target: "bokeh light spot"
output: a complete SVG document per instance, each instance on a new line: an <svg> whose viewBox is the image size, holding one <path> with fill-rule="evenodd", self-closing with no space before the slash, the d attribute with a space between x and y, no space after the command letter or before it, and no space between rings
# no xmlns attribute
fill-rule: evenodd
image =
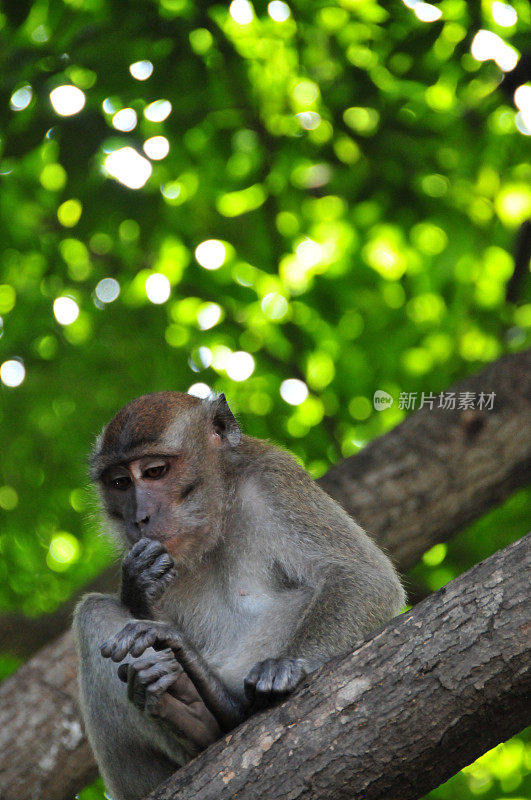
<svg viewBox="0 0 531 800"><path fill-rule="evenodd" d="M197 319L198 325L201 330L207 330L215 326L222 318L223 312L221 307L217 303L209 302L201 305L197 311Z"/></svg>
<svg viewBox="0 0 531 800"><path fill-rule="evenodd" d="M299 112L296 116L302 128L306 130L314 130L321 124L322 120L321 116L317 113L312 111Z"/></svg>
<svg viewBox="0 0 531 800"><path fill-rule="evenodd" d="M118 297L120 293L120 284L115 278L104 278L96 285L95 292L96 296L101 302L106 304L114 302Z"/></svg>
<svg viewBox="0 0 531 800"><path fill-rule="evenodd" d="M112 118L112 124L114 128L123 132L130 132L137 126L137 115L135 109L127 107L120 110L115 113Z"/></svg>
<svg viewBox="0 0 531 800"><path fill-rule="evenodd" d="M305 239L296 247L296 251L297 260L306 267L311 268L317 265L321 260L323 256L322 248L320 244L310 239Z"/></svg>
<svg viewBox="0 0 531 800"><path fill-rule="evenodd" d="M518 62L519 58L519 54L513 47L508 44L497 34L491 31L481 29L476 34L471 44L471 55L478 61L494 60L500 69L505 72L512 71Z"/></svg>
<svg viewBox="0 0 531 800"><path fill-rule="evenodd" d="M368 419L372 412L373 406L366 396L356 396L350 400L348 408L350 414L354 419L362 421Z"/></svg>
<svg viewBox="0 0 531 800"><path fill-rule="evenodd" d="M15 290L11 285L7 284L2 284L0 287L0 313L8 313L14 308L16 300L16 294Z"/></svg>
<svg viewBox="0 0 531 800"><path fill-rule="evenodd" d="M271 320L276 321L284 319L288 313L289 307L287 300L283 295L274 292L266 295L261 302L261 308L265 316Z"/></svg>
<svg viewBox="0 0 531 800"><path fill-rule="evenodd" d="M21 360L15 359L11 359L2 363L0 367L0 379L5 386L12 387L17 387L21 385L25 378L25 367Z"/></svg>
<svg viewBox="0 0 531 800"><path fill-rule="evenodd" d="M66 570L73 563L78 560L80 553L80 544L76 537L69 533L61 531L56 533L51 540L46 560L48 567L53 570L60 572Z"/></svg>
<svg viewBox="0 0 531 800"><path fill-rule="evenodd" d="M498 215L502 222L509 228L515 228L522 224L531 214L531 191L530 187L523 183L519 184L506 184L500 191L495 199L495 208Z"/></svg>
<svg viewBox="0 0 531 800"><path fill-rule="evenodd" d="M16 491L13 487L6 485L0 487L0 508L1 508L7 511L13 510L17 507L19 499Z"/></svg>
<svg viewBox="0 0 531 800"><path fill-rule="evenodd" d="M39 178L42 186L49 191L59 191L64 188L67 180L67 174L65 169L58 163L50 163L45 165L42 170Z"/></svg>
<svg viewBox="0 0 531 800"><path fill-rule="evenodd" d="M375 133L379 123L380 117L379 113L375 108L351 107L345 110L343 117L346 124L359 134L369 136Z"/></svg>
<svg viewBox="0 0 531 800"><path fill-rule="evenodd" d="M203 242L196 247L195 252L195 257L198 263L207 270L215 270L220 268L224 263L227 255L225 245L220 240L211 239Z"/></svg>
<svg viewBox="0 0 531 800"><path fill-rule="evenodd" d="M63 85L56 88L50 92L50 101L56 113L61 116L70 116L80 112L84 107L86 100L84 92L76 86L70 85Z"/></svg>
<svg viewBox="0 0 531 800"><path fill-rule="evenodd" d="M153 65L151 61L147 60L141 60L131 64L129 67L129 70L133 78L137 80L142 81L146 80L152 75L153 71Z"/></svg>
<svg viewBox="0 0 531 800"><path fill-rule="evenodd" d="M444 560L446 556L447 550L447 545L444 543L440 543L435 545L429 550L423 554L422 561L428 566L432 567L440 565Z"/></svg>
<svg viewBox="0 0 531 800"><path fill-rule="evenodd" d="M491 9L493 18L497 25L501 27L511 27L517 23L518 19L518 14L514 7L506 3L500 2L497 0L492 3L492 9Z"/></svg>
<svg viewBox="0 0 531 800"><path fill-rule="evenodd" d="M69 228L74 227L78 223L82 213L82 205L80 201L76 199L71 199L62 203L57 210L57 217L62 226Z"/></svg>
<svg viewBox="0 0 531 800"><path fill-rule="evenodd" d="M233 0L229 8L230 15L235 22L240 25L246 25L252 23L254 16L254 10L249 0Z"/></svg>
<svg viewBox="0 0 531 800"><path fill-rule="evenodd" d="M170 148L170 144L167 138L163 136L154 136L146 140L143 145L143 149L146 155L153 160L159 160L163 159L168 155Z"/></svg>
<svg viewBox="0 0 531 800"><path fill-rule="evenodd" d="M70 325L76 321L79 315L80 311L78 304L73 298L66 296L57 297L53 304L53 313L58 323L64 326Z"/></svg>
<svg viewBox="0 0 531 800"><path fill-rule="evenodd" d="M145 288L148 299L155 304L163 304L169 299L171 292L171 286L170 282L166 276L160 273L155 273L146 278Z"/></svg>
<svg viewBox="0 0 531 800"><path fill-rule="evenodd" d="M207 384L202 382L198 382L190 386L187 391L187 394L197 397L201 399L205 399L209 397L212 392L211 388Z"/></svg>
<svg viewBox="0 0 531 800"><path fill-rule="evenodd" d="M114 178L127 187L133 189L139 189L143 187L148 180L152 173L152 167L149 161L142 156L132 147L127 146L116 150L109 154L105 160L104 165L105 169L110 176Z"/></svg>
<svg viewBox="0 0 531 800"><path fill-rule="evenodd" d="M293 98L297 104L304 106L312 105L320 96L320 88L316 82L306 79L297 83L293 89L292 94Z"/></svg>
<svg viewBox="0 0 531 800"><path fill-rule="evenodd" d="M335 376L335 368L333 360L329 354L323 351L315 351L308 356L306 371L306 377L309 384L314 390L321 390L331 383Z"/></svg>
<svg viewBox="0 0 531 800"><path fill-rule="evenodd" d="M10 108L15 111L21 111L28 107L31 102L33 95L33 91L31 85L26 85L14 91L10 99Z"/></svg>
<svg viewBox="0 0 531 800"><path fill-rule="evenodd" d="M227 374L232 380L239 382L245 381L254 372L255 366L254 358L248 353L244 351L237 351L230 354L225 367Z"/></svg>
<svg viewBox="0 0 531 800"><path fill-rule="evenodd" d="M272 0L267 7L268 13L271 19L278 23L284 22L290 17L291 13L289 6L281 0Z"/></svg>
<svg viewBox="0 0 531 800"><path fill-rule="evenodd" d="M419 21L426 22L432 22L436 21L442 17L442 10L434 5L424 2L415 2L412 7L413 12Z"/></svg>
<svg viewBox="0 0 531 800"><path fill-rule="evenodd" d="M171 114L172 108L172 104L167 99L159 99L149 104L143 111L145 118L152 122L162 122Z"/></svg>
<svg viewBox="0 0 531 800"><path fill-rule="evenodd" d="M294 379L287 379L282 382L280 388L280 394L283 400L287 403L294 406L302 404L307 398L309 394L308 388L305 382L301 380L292 378Z"/></svg>

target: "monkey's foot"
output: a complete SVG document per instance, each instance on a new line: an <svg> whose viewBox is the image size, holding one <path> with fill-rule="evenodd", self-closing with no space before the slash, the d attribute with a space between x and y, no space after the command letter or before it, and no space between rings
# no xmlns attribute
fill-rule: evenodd
<svg viewBox="0 0 531 800"><path fill-rule="evenodd" d="M118 668L118 676L127 686L128 698L140 711L150 717L164 721L173 730L185 737L187 749L195 755L220 737L221 731L215 719L205 706L195 688L177 660L172 651L168 649L138 659L134 661L120 664Z"/></svg>
<svg viewBox="0 0 531 800"><path fill-rule="evenodd" d="M134 657L140 656L147 648L152 647L156 650L161 650L168 648L178 652L183 646L183 640L180 634L167 624L146 620L137 620L127 623L123 629L99 648L103 657L110 658L116 662L121 661L128 653Z"/></svg>
<svg viewBox="0 0 531 800"><path fill-rule="evenodd" d="M162 698L164 694L183 672L182 668L175 658L170 650L164 650L157 653L140 658L134 661L121 664L118 668L118 676L122 682L127 683L127 692L129 700L141 711L151 716L164 716Z"/></svg>
<svg viewBox="0 0 531 800"><path fill-rule="evenodd" d="M246 697L251 706L257 705L263 706L282 698L294 690L299 683L306 677L309 671L307 663L304 659L284 658L268 659L253 666L244 681L244 688Z"/></svg>

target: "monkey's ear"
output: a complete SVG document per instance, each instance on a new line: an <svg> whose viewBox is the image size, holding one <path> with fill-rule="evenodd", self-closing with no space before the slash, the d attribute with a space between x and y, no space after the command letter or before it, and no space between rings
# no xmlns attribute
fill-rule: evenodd
<svg viewBox="0 0 531 800"><path fill-rule="evenodd" d="M219 435L222 441L232 447L236 447L241 442L241 430L236 420L229 407L224 394L221 394L211 401L212 424L214 432Z"/></svg>

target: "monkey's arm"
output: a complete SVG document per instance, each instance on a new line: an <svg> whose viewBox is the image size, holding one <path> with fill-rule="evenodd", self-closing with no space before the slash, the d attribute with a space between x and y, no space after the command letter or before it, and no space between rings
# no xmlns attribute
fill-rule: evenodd
<svg viewBox="0 0 531 800"><path fill-rule="evenodd" d="M199 653L179 632L166 623L146 621L131 621L117 634L110 640L101 645L100 650L103 657L119 663L128 653L137 658L149 647L158 650L169 648L192 682L206 707L216 720L222 731L230 731L248 717L251 712L249 706L233 696Z"/></svg>
<svg viewBox="0 0 531 800"><path fill-rule="evenodd" d="M262 550L262 561L275 565L281 576L280 585L299 587L307 592L308 600L295 625L287 634L276 653L276 658L257 663L244 681L248 700L253 700L257 694L278 693L293 689L304 676L334 656L350 651L371 631L397 614L404 602L404 594L397 576L388 558L340 506L321 490L288 454L270 450L260 462L262 469L259 475L254 473L242 498L244 519L256 520L258 507L263 519L259 538L253 538L256 548ZM263 527L270 530L268 538L262 535Z"/></svg>

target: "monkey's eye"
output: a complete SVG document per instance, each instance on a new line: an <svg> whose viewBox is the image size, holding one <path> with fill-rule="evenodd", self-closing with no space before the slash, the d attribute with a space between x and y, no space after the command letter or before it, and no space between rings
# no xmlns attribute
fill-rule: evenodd
<svg viewBox="0 0 531 800"><path fill-rule="evenodd" d="M120 490L124 490L128 488L131 483L130 477L126 476L120 476L110 479L109 483L112 488Z"/></svg>
<svg viewBox="0 0 531 800"><path fill-rule="evenodd" d="M154 480L160 478L167 473L168 469L168 464L158 464L146 468L143 472L143 477Z"/></svg>

